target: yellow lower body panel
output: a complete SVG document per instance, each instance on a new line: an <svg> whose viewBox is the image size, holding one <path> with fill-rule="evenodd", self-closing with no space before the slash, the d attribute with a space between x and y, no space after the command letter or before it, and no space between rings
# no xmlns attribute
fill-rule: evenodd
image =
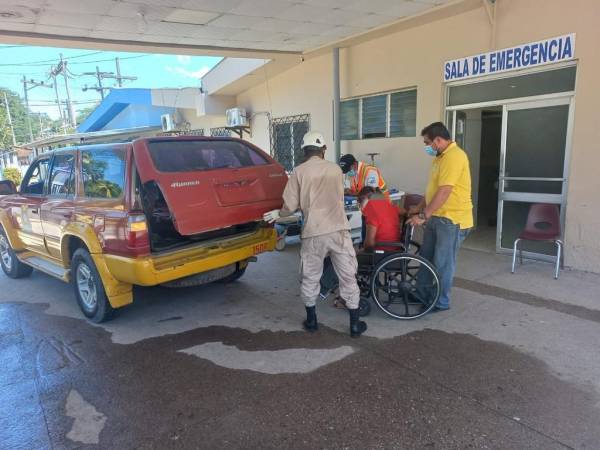
<svg viewBox="0 0 600 450"><path fill-rule="evenodd" d="M104 260L104 264L111 276L119 282L131 285L152 286L219 268L235 263L241 262L245 263L248 259L260 253L274 250L276 241L276 231L271 228L263 228L250 235L215 241L206 244L159 255L136 258L131 258L114 255L96 255Z"/></svg>

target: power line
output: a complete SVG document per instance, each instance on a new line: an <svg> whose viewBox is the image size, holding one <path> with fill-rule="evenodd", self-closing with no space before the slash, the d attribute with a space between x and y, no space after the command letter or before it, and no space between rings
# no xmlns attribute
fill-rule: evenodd
<svg viewBox="0 0 600 450"><path fill-rule="evenodd" d="M108 59L89 61L79 61L73 62L70 64L79 64L96 63L103 62L114 61L114 58L110 58L112 59ZM142 55L133 56L125 57L119 57L120 60L124 60L141 58L150 56L152 55L144 54Z"/></svg>
<svg viewBox="0 0 600 450"><path fill-rule="evenodd" d="M32 61L21 63L14 63L0 64L0 67L17 66L40 66L47 65L47 63L54 63L57 58L48 60ZM97 51L95 52L90 52L83 54L71 56L63 58L63 60L67 60L74 59L82 57L89 56L96 54L105 53L102 51Z"/></svg>

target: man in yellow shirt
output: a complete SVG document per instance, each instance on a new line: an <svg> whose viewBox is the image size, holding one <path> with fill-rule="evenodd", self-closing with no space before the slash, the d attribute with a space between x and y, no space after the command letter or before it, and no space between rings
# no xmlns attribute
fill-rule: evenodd
<svg viewBox="0 0 600 450"><path fill-rule="evenodd" d="M434 263L441 277L441 294L436 307L437 311L450 309L450 293L456 265L456 259L459 248L473 226L470 167L467 155L451 138L447 129L441 121L431 124L422 130L421 134L426 145L425 150L428 154L435 157L432 163L424 203L410 209L409 213L416 214L408 222L414 225L426 224L420 255ZM418 285L425 285L428 281L418 279Z"/></svg>

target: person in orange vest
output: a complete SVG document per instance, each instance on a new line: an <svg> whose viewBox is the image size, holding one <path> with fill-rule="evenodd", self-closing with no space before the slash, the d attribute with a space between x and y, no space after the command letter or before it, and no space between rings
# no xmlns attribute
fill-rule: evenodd
<svg viewBox="0 0 600 450"><path fill-rule="evenodd" d="M386 184L381 173L377 167L358 160L351 154L345 154L340 159L340 163L339 164L343 173L350 179L350 186L345 193L349 195L353 195L357 196L364 187L371 187L375 189L378 189L388 197Z"/></svg>

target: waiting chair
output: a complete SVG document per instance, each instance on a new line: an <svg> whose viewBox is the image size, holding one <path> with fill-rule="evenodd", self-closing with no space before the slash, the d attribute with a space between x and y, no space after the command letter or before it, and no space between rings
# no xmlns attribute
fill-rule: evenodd
<svg viewBox="0 0 600 450"><path fill-rule="evenodd" d="M561 239L561 230L559 210L558 205L552 204L531 204L529 211L525 228L514 242L513 248L512 273L515 273L516 257L517 250L519 250L519 257L521 265L522 263L522 248L518 248L519 242L523 240L542 242L553 242L557 247L557 252L554 278L558 279L561 262L563 243Z"/></svg>

